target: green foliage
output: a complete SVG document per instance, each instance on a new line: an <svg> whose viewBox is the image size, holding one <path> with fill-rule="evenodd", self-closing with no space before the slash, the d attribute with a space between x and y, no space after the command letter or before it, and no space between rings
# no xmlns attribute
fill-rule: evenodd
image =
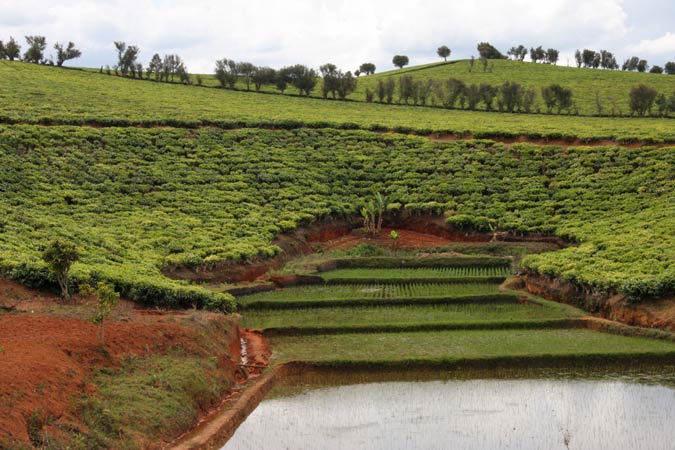
<svg viewBox="0 0 675 450"><path fill-rule="evenodd" d="M399 68L400 69L409 64L409 59L407 56L403 55L395 55L393 58L392 62L394 66Z"/></svg>
<svg viewBox="0 0 675 450"><path fill-rule="evenodd" d="M50 242L42 254L42 258L49 268L57 280L60 288L62 297L66 299L70 297L69 286L69 281L68 277L72 264L76 262L80 256L80 252L73 243L57 239Z"/></svg>
<svg viewBox="0 0 675 450"><path fill-rule="evenodd" d="M85 297L92 298L96 301L96 311L94 315L91 319L98 329L97 331L98 337L103 346L105 343L105 321L118 304L120 295L115 291L113 286L107 283L102 282L95 288L88 284L80 285L80 294Z"/></svg>
<svg viewBox="0 0 675 450"><path fill-rule="evenodd" d="M487 141L442 143L419 138L353 131L299 129L290 131L251 130L229 131L210 129L193 130L0 126L0 158L6 187L0 200L0 212L4 224L0 248L0 272L38 286L50 286L55 280L40 260L42 249L55 237L77 239L83 255L73 269L75 282L95 273L98 280L110 282L122 296L151 306L186 307L223 303L228 311L233 306L229 297L167 278L161 273L177 266L203 267L272 256L281 251L271 241L281 231L324 218L359 215L358 205L375 190L411 212L453 211L449 217L468 216L474 230L477 217L499 222L500 229L518 234L551 233L581 243L578 247L527 257L523 262L531 269L600 290L620 291L626 282L645 282L662 295L675 288L675 257L674 152L672 148L566 148L495 144Z"/></svg>
<svg viewBox="0 0 675 450"><path fill-rule="evenodd" d="M630 106L631 112L638 114L639 116L643 116L647 113L650 113L658 93L655 89L641 83L640 85L633 87L630 92Z"/></svg>
<svg viewBox="0 0 675 450"><path fill-rule="evenodd" d="M525 136L548 139L580 139L586 141L613 139L628 141L662 142L675 140L675 131L670 120L654 120L574 117L547 117L543 115L504 115L479 112L451 111L435 108L389 107L385 105L354 102L329 102L278 95L255 95L251 93L217 89L201 89L191 86L136 82L120 77L110 77L78 70L60 71L37 65L7 62L0 66L0 89L4 94L0 107L0 123L26 122L30 123L115 126L129 125L198 127L211 125L226 128L252 127L293 129L301 127L349 129L361 128L374 131L397 130L427 135L432 132L471 134L476 138ZM360 78L359 90L372 83L373 89L382 80L384 85L396 85L390 72L386 78L379 75ZM591 90L587 97L575 86L566 82L565 86L573 90L583 112L583 99L588 98L590 108L595 111L595 90ZM496 61L492 64L505 64L552 69L547 65L532 65L509 61ZM669 92L673 90L675 79L664 76L656 79L665 81L667 86L660 90ZM632 82L615 93L617 99L626 98ZM459 62L442 66L465 73ZM414 71L399 71L416 76L430 69ZM608 74L637 76L622 72L602 72L603 77ZM606 85L618 86L614 79ZM645 78L657 75L640 74ZM558 68L576 72L571 68Z"/></svg>

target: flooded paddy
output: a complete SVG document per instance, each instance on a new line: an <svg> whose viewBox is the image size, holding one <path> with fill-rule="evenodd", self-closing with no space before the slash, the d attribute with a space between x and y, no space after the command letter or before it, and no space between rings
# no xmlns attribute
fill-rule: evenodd
<svg viewBox="0 0 675 450"><path fill-rule="evenodd" d="M228 450L259 449L449 449L637 449L672 449L675 441L675 366L659 367L584 369L550 369L446 372L386 373L376 375L363 373L309 373L288 378L274 389L241 426L223 449Z"/></svg>

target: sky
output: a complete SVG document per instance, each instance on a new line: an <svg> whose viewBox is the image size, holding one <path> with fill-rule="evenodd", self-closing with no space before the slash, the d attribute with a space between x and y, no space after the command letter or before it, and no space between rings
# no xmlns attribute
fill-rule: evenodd
<svg viewBox="0 0 675 450"><path fill-rule="evenodd" d="M620 62L633 55L643 57L653 64L663 65L667 61L675 61L675 0L467 0L292 0L283 2L272 0L107 0L1 0L0 5L0 41L13 36L25 46L24 35L45 35L49 45L47 55L53 54L53 43L73 41L84 55L69 65L96 67L115 64L116 54L113 42L119 40L141 47L140 61L147 65L153 54L177 53L183 58L192 73L212 73L215 59L227 58L276 67L299 63L314 67L330 62L345 70L355 70L363 62L374 62L380 71L393 69L391 58L396 54L409 55L411 66L436 61L436 47L446 45L452 49L451 59L461 59L476 55L476 42L488 41L504 52L514 45L553 47L561 50L560 65L574 65L573 54L576 48L605 49L614 52Z"/></svg>

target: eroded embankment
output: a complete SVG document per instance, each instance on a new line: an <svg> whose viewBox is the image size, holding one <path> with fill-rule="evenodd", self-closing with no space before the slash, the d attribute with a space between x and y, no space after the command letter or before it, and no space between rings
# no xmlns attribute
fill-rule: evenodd
<svg viewBox="0 0 675 450"><path fill-rule="evenodd" d="M659 328L668 331L675 332L675 297L652 300L648 300L638 303L630 303L624 295L592 292L562 280L532 273L522 274L522 287L531 293L548 299L573 305L588 311L599 317L634 326Z"/></svg>
<svg viewBox="0 0 675 450"><path fill-rule="evenodd" d="M357 218L352 219L338 219L320 222L304 227L300 227L291 232L278 235L272 242L283 250L276 257L196 267L176 266L166 266L162 271L164 275L174 279L183 279L198 282L230 282L235 283L252 281L272 270L278 269L291 259L314 252L313 244L326 244L328 249L337 249L344 250L362 243L391 247L391 239L388 233L382 233L377 237L368 237L359 232L363 222ZM558 237L537 235L518 236L508 232L490 233L454 229L448 225L443 215L416 215L401 213L388 215L383 222L385 230L394 229L401 233L396 248L403 249L419 249L439 247L446 245L469 243L488 243L492 241L514 243L539 243L551 249L564 248L570 244Z"/></svg>
<svg viewBox="0 0 675 450"><path fill-rule="evenodd" d="M95 307L77 298L66 304L52 295L30 290L13 282L0 279L0 304L9 305L15 312L0 316L0 448L66 448L76 440L81 440L91 446L131 445L141 447L171 439L192 425L191 416L204 414L219 398L220 393L236 384L240 347L237 317L199 311L140 311L130 302L122 301L105 326L105 340L102 344L90 319ZM155 401L144 403L134 412L137 423L126 423L124 416L116 416L121 409L135 408L122 399L128 394L137 401L146 394L154 396ZM195 405L172 411L156 411L161 402L173 396L184 395L186 401ZM141 379L160 376L162 381L135 392ZM154 420L166 425L160 432L143 428ZM174 383L175 392L164 397L164 383ZM114 431L108 434L97 426L105 420ZM106 409L98 408L99 402L105 402Z"/></svg>

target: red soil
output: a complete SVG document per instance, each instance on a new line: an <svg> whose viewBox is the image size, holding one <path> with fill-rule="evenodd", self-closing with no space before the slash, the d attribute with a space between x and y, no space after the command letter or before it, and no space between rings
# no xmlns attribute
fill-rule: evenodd
<svg viewBox="0 0 675 450"><path fill-rule="evenodd" d="M386 247L394 247L402 249L414 249L440 247L450 245L453 241L435 235L406 230L396 230L400 237L395 242L390 236L391 228L383 228L381 233L377 236L368 236L358 231L324 243L330 249L341 249L343 250L355 247L360 244L368 244Z"/></svg>
<svg viewBox="0 0 675 450"><path fill-rule="evenodd" d="M110 322L105 325L105 350L98 342L95 325L82 318L58 317L49 314L58 306L53 296L32 291L15 283L4 281L0 284L0 305L13 305L20 299L19 309L37 312L0 315L0 442L9 439L28 443L27 419L36 412L42 417L52 416L55 420L54 425L77 422L77 418L72 416L72 399L82 394L95 393L95 386L88 380L94 367L114 367L119 365L122 358L128 355L146 356L165 353L169 349L179 346L190 354L203 355L212 354L213 349L207 348L200 336L204 329L217 322L230 319L220 315L197 312L147 314L142 311L133 311L127 302L121 306L122 311L128 308L126 322ZM234 365L230 359L231 352L236 352L233 358L238 358L238 346L228 344L222 336L223 349L213 355L218 357L222 370L234 372ZM60 305L61 310L70 313L83 305ZM46 431L58 433L57 429L47 428Z"/></svg>

